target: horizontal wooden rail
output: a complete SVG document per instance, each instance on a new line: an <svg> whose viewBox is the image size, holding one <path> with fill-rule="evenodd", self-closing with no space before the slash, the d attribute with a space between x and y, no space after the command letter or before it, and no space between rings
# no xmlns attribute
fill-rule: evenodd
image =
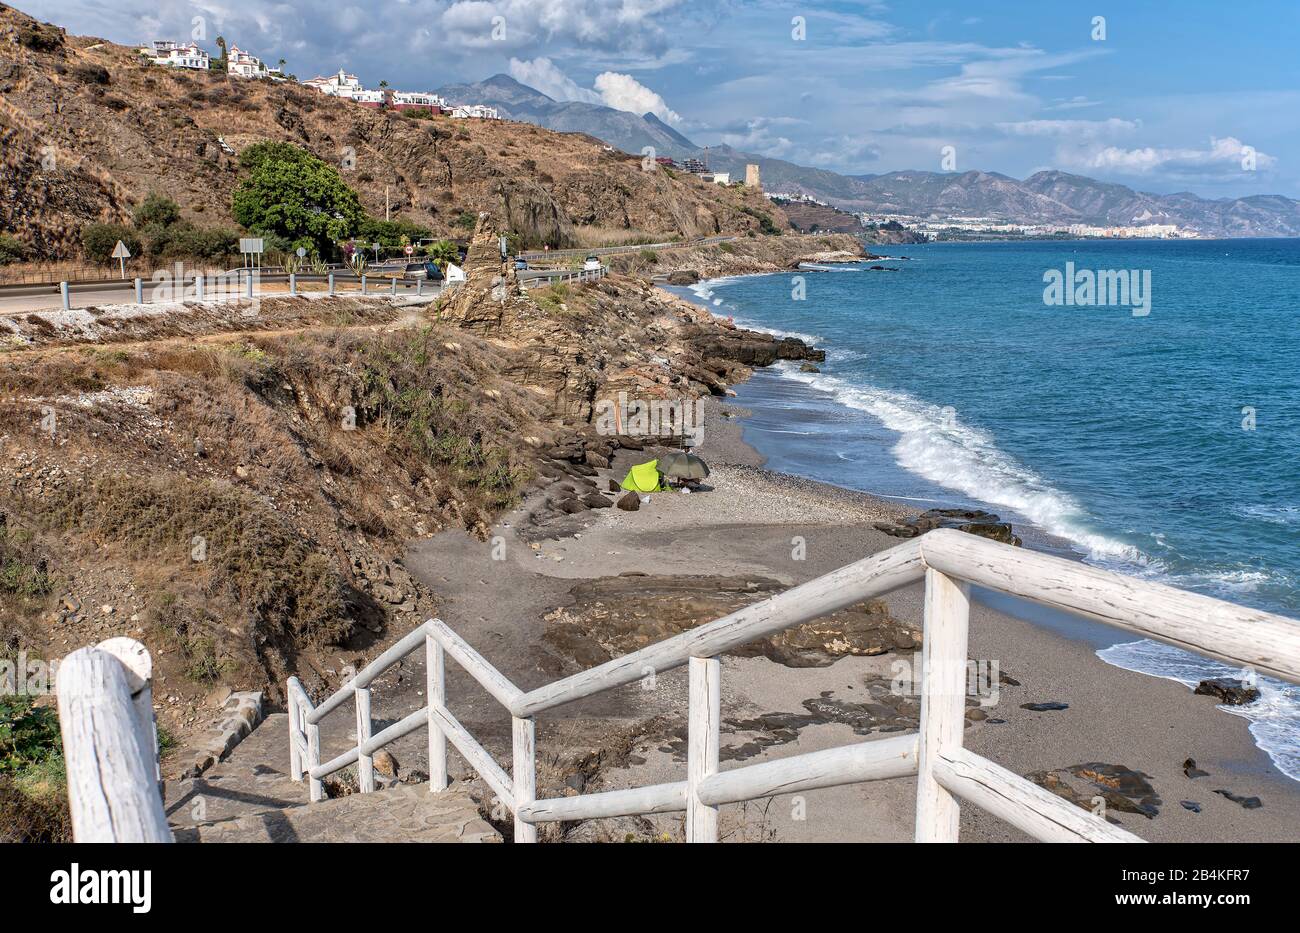
<svg viewBox="0 0 1300 933"><path fill-rule="evenodd" d="M433 619L426 622L425 631L441 645L445 652L463 668L500 703L508 709L523 693L480 654L440 620Z"/></svg>
<svg viewBox="0 0 1300 933"><path fill-rule="evenodd" d="M803 754L719 773L706 778L699 789L700 801L713 806L853 783L916 775L918 735L908 734L879 740L860 742L853 745Z"/></svg>
<svg viewBox="0 0 1300 933"><path fill-rule="evenodd" d="M1250 666L1258 672L1300 684L1300 621L1249 608L1157 583L1128 577L1072 561L1021 548L1013 548L953 529L931 531L919 539L925 565L953 577L1049 606L1070 611L1112 626L1240 667Z"/></svg>
<svg viewBox="0 0 1300 933"><path fill-rule="evenodd" d="M943 749L935 760L935 778L948 790L1022 830L1040 841L1055 842L1144 842L1141 838L1077 806L987 759L961 747Z"/></svg>
<svg viewBox="0 0 1300 933"><path fill-rule="evenodd" d="M623 816L676 812L686 810L686 781L551 799L537 800L519 807L517 817L529 823L582 820Z"/></svg>
<svg viewBox="0 0 1300 933"><path fill-rule="evenodd" d="M342 686L337 691L308 714L307 721L312 724L317 724L329 713L353 697L356 690L367 688L372 681L416 648L424 644L424 627L422 626L404 636Z"/></svg>
<svg viewBox="0 0 1300 933"><path fill-rule="evenodd" d="M531 716L560 705L637 680L650 672L661 673L684 664L691 657L712 657L759 638L820 617L919 580L923 573L918 542L910 541L844 567L724 617L525 694L510 705L513 716Z"/></svg>

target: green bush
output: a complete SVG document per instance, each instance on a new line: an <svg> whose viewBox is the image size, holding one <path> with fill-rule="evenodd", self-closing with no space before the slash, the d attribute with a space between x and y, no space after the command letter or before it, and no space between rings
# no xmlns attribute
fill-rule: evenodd
<svg viewBox="0 0 1300 933"><path fill-rule="evenodd" d="M177 222L181 219L180 207L172 200L163 195L156 193L150 193L135 209L133 216L135 227L142 229L151 226L167 227Z"/></svg>
<svg viewBox="0 0 1300 933"><path fill-rule="evenodd" d="M83 227L81 233L83 252L87 259L96 262L106 263L111 260L113 251L119 239L123 241L133 256L139 255L141 247L140 241L134 230L129 227L119 224L92 223Z"/></svg>
<svg viewBox="0 0 1300 933"><path fill-rule="evenodd" d="M7 234L0 234L0 266L24 260L26 254L26 249L23 243L14 236Z"/></svg>
<svg viewBox="0 0 1300 933"><path fill-rule="evenodd" d="M0 694L0 774L16 775L61 755L61 739L57 714L52 707L35 707L32 697L22 694Z"/></svg>
<svg viewBox="0 0 1300 933"><path fill-rule="evenodd" d="M461 227L472 231L477 225L477 215L471 211L462 211L456 219L456 224Z"/></svg>

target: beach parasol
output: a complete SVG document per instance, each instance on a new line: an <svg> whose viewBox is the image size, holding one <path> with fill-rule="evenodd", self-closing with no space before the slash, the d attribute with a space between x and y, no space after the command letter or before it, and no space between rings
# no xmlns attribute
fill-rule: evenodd
<svg viewBox="0 0 1300 933"><path fill-rule="evenodd" d="M695 455L683 452L673 452L659 459L658 468L666 476L686 480L702 480L710 475L710 470L705 461Z"/></svg>

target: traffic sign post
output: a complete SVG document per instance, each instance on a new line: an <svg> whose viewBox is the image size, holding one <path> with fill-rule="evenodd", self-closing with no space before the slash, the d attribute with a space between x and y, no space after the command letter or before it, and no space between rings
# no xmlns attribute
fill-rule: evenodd
<svg viewBox="0 0 1300 933"><path fill-rule="evenodd" d="M114 258L119 259L120 267L120 278L125 280L125 260L131 257L131 253L123 241L119 239L111 255Z"/></svg>
<svg viewBox="0 0 1300 933"><path fill-rule="evenodd" d="M245 266L260 267L260 256L264 251L264 238L240 238L240 253L245 257Z"/></svg>

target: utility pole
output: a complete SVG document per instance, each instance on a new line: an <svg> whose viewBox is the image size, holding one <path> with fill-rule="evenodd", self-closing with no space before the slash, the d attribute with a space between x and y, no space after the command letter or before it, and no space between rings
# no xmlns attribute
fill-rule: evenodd
<svg viewBox="0 0 1300 933"><path fill-rule="evenodd" d="M385 221L391 221L390 212L389 185L385 185Z"/></svg>

